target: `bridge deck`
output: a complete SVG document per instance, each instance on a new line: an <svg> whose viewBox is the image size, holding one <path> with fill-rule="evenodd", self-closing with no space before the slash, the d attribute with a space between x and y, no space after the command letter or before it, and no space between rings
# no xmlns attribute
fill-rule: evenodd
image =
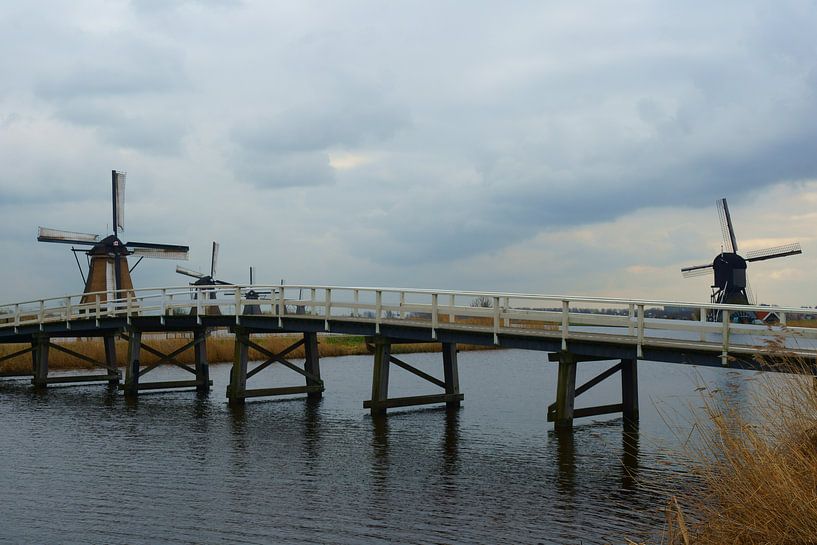
<svg viewBox="0 0 817 545"><path fill-rule="evenodd" d="M188 330L194 327L242 327L257 332L327 332L358 335L378 335L408 340L479 344L557 352L566 350L586 357L625 358L757 369L756 355L778 355L781 349L812 361L817 348L817 327L786 327L787 318L808 311L779 307L752 307L694 303L483 292L461 292L406 289L278 285L251 287L261 298L250 297L250 286L182 287L133 290L116 300L113 294L94 294L81 303L83 294L0 305L0 343L27 342L42 332L52 336L102 336L128 328L150 331ZM770 326L734 322L735 314L751 312L776 312L781 323ZM720 314L719 322L706 321L706 316L713 311ZM659 312L676 319L652 317Z"/></svg>

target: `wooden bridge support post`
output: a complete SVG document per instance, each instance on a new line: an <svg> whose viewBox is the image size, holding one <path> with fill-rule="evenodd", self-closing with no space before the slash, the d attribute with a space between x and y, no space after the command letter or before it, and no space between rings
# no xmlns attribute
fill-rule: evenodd
<svg viewBox="0 0 817 545"><path fill-rule="evenodd" d="M444 374L445 390L446 394L460 394L459 385L458 372L457 349L455 343L442 343L443 368ZM458 398L446 401L446 406L452 408L461 407L461 400Z"/></svg>
<svg viewBox="0 0 817 545"><path fill-rule="evenodd" d="M196 391L202 393L209 392L210 388L209 369L209 362L207 357L206 340L207 332L203 328L194 330L194 340L196 343L194 346L195 368L196 376Z"/></svg>
<svg viewBox="0 0 817 545"><path fill-rule="evenodd" d="M233 405L245 404L248 363L249 341L249 334L246 330L239 328L235 328L235 342L233 366L230 375L230 383L227 389L228 404Z"/></svg>
<svg viewBox="0 0 817 545"><path fill-rule="evenodd" d="M377 338L375 343L372 391L371 399L372 403L370 410L373 416L386 414L386 406L381 403L387 400L388 396L389 371L391 351L391 343L389 339Z"/></svg>
<svg viewBox="0 0 817 545"><path fill-rule="evenodd" d="M571 429L573 425L577 360L575 356L568 352L560 352L559 355L555 424L555 429Z"/></svg>
<svg viewBox="0 0 817 545"><path fill-rule="evenodd" d="M306 378L306 386L322 387L320 374L319 353L317 337L317 332L304 332L304 351L305 355L304 370L308 375ZM320 399L322 396L322 391L309 391L307 395L309 399Z"/></svg>
<svg viewBox="0 0 817 545"><path fill-rule="evenodd" d="M128 355L126 363L126 372L124 388L124 395L135 398L138 394L139 386L140 360L142 332L137 330L131 330L128 334Z"/></svg>
<svg viewBox="0 0 817 545"><path fill-rule="evenodd" d="M621 362L622 403L622 408L625 425L637 423L639 417L638 392L637 369L637 360L633 359L623 359Z"/></svg>
<svg viewBox="0 0 817 545"><path fill-rule="evenodd" d="M48 370L49 346L50 337L37 335L32 340L33 374L32 383L35 389L43 389L47 388Z"/></svg>
<svg viewBox="0 0 817 545"><path fill-rule="evenodd" d="M120 380L120 375L117 363L115 340L114 335L106 335L103 339L106 369L109 377L108 384L113 387L117 387Z"/></svg>

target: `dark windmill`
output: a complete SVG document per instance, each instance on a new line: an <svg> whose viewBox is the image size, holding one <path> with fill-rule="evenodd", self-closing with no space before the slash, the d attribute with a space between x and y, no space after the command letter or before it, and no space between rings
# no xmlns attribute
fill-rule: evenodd
<svg viewBox="0 0 817 545"><path fill-rule="evenodd" d="M749 304L753 303L747 291L747 263L766 260L803 253L799 243L793 243L747 252L744 257L738 254L738 247L726 199L716 201L722 231L723 245L721 253L716 256L712 263L687 267L680 269L685 278L709 274L711 269L714 273L714 279L711 296L711 303L738 304ZM751 321L755 317L745 312L745 316L737 316L738 319ZM710 312L709 320L716 320L720 319L720 313Z"/></svg>
<svg viewBox="0 0 817 545"><path fill-rule="evenodd" d="M81 303L94 303L98 297L100 302L107 302L113 299L125 297L134 290L130 273L144 257L187 260L188 246L138 242L123 242L119 237L120 231L124 231L124 194L126 173L113 170L112 175L112 193L113 233L102 239L100 235L72 232L40 227L37 240L43 242L50 242L84 246L91 246L89 250L72 248L75 256L77 252L84 252L88 257L88 274L87 279L83 277L85 284L84 293L103 292L93 296L86 295L82 298ZM132 255L140 258L132 268L128 267L127 257Z"/></svg>
<svg viewBox="0 0 817 545"><path fill-rule="evenodd" d="M217 295L213 289L206 289L207 286L211 287L219 285L233 285L232 283L216 279L216 270L218 259L219 243L213 241L212 245L211 260L211 266L209 275L196 271L191 270L177 265L176 272L197 279L189 285L200 287L203 289L196 290L193 294L195 300L200 292L204 298L215 300ZM210 315L220 315L219 307L215 305L208 305L205 310L205 314ZM196 315L196 308L192 308L191 313Z"/></svg>

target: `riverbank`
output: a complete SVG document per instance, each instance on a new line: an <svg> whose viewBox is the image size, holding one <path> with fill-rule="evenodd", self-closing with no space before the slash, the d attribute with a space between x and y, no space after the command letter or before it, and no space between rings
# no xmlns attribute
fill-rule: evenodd
<svg viewBox="0 0 817 545"><path fill-rule="evenodd" d="M320 357L331 357L369 354L364 336L321 336L318 343ZM207 339L207 351L209 363L224 363L233 361L234 347L234 340L232 336L212 336ZM100 339L53 340L68 349L98 361L104 361L104 349ZM57 370L73 370L94 368L84 360L52 348L49 352L49 368ZM297 335L272 335L256 338L252 341L268 350L277 353L297 342L301 337ZM31 354L27 353L10 359L0 363L0 373L30 373L32 364ZM190 338L159 338L157 339L144 339L144 343L166 354L173 352L189 342ZM440 352L442 346L438 343L395 344L392 350L394 354ZM127 341L116 340L117 364L124 367L127 354ZM21 344L0 345L0 357L25 349L29 345ZM176 357L177 362L188 364L194 363L194 355L192 350L187 350ZM151 365L160 359L152 353L142 350L142 365ZM485 350L493 347L473 345L457 345L460 350ZM304 358L304 350L302 346L289 353L288 357L295 359ZM251 348L249 356L251 360L265 360L266 356Z"/></svg>

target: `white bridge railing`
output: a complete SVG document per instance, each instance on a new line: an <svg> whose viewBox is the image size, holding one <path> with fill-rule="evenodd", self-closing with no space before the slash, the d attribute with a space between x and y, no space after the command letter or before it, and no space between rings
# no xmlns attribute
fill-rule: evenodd
<svg viewBox="0 0 817 545"><path fill-rule="evenodd" d="M563 350L571 338L634 345L640 358L644 346L717 351L725 359L730 354L759 352L773 346L799 353L813 353L817 348L817 328L802 319L810 309L584 297L485 292L359 287L279 285L232 286L191 286L124 290L116 300L110 292L83 294L0 305L0 329L65 322L68 328L74 320L98 320L110 317L158 316L162 322L169 316L195 313L199 317L217 312L240 323L243 317L253 314L276 318L282 326L285 317L321 320L326 331L331 331L331 322L348 321L371 323L378 334L383 323L428 328L433 339L440 328L492 333L494 342L503 334L539 336L561 339ZM749 323L755 313L775 313L780 321L772 325Z"/></svg>

